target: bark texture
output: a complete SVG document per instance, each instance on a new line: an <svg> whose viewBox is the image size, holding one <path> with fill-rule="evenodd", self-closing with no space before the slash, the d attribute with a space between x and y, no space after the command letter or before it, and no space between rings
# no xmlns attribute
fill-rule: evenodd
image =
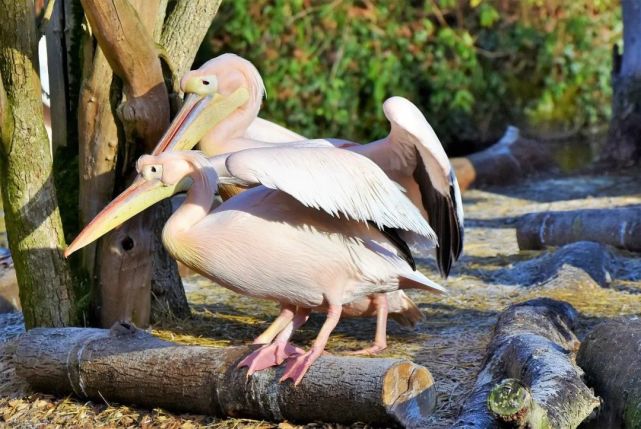
<svg viewBox="0 0 641 429"><path fill-rule="evenodd" d="M67 138L67 128L68 122L67 117L68 107L67 102L68 94L67 89L66 56L64 26L64 1L56 1L47 7L53 7L51 17L46 26L47 66L49 78L49 83L51 107L52 152L55 153L55 149L66 144Z"/></svg>
<svg viewBox="0 0 641 429"><path fill-rule="evenodd" d="M33 1L19 1L1 0L0 5L4 17L0 26L0 73L6 97L0 96L2 127L0 134L2 138L1 175L2 193L8 236L20 289L20 298L23 308L26 326L62 326L74 323L76 318L73 306L73 292L70 272L62 253L64 242L62 227L52 176L52 158L44 123L39 80L37 74L37 40Z"/></svg>
<svg viewBox="0 0 641 429"><path fill-rule="evenodd" d="M86 186L85 195L97 190L97 199L91 195L83 213L83 221L88 221L112 198L113 194L122 191L127 182L122 178L132 178L133 164L139 155L152 150L169 123L169 101L161 67L152 34L160 35L166 2L162 0L134 1L120 0L109 2L82 0L85 12L100 46L94 66L95 74L107 74L100 54L122 81L123 100L117 107L119 120L124 126L124 142L119 146L115 138L122 137L112 126L114 106L121 100L114 100L105 81L95 81L95 92L101 96L97 111L89 112L93 117L104 116L108 121L105 127L98 121L99 137L109 136L95 145L91 138L86 140L82 169ZM100 241L98 245L97 280L100 291L100 318L102 326L110 326L117 320L130 320L141 326L147 326L150 320L152 287L157 301L155 308L171 312L180 317L188 315L189 311L175 263L162 248L159 233L169 215L169 202L160 207L146 211ZM116 152L118 152L120 171L116 171Z"/></svg>
<svg viewBox="0 0 641 429"><path fill-rule="evenodd" d="M567 303L541 298L510 306L501 314L474 389L462 408L462 413L454 427L461 428L495 428L507 424L517 427L542 428L575 428L590 415L600 402L582 380L583 371L574 363L573 356L580 344L572 330L578 313ZM502 391L509 397L516 399L519 405L511 412L505 412L505 408L497 406L502 401L488 401L489 396L499 397ZM511 388L505 391L506 379L516 380L516 385L524 388L527 394L517 394L516 389ZM514 386L515 381L509 381L508 386Z"/></svg>
<svg viewBox="0 0 641 429"><path fill-rule="evenodd" d="M107 205L113 196L118 145L118 131L111 98L116 96L116 91L112 91L113 74L105 57L99 47L93 50L93 41L89 37L85 42L85 54L90 60L85 62L79 102L82 107L78 113L79 159L80 180L79 185L79 218L81 226L86 226L100 210ZM92 277L95 260L95 245L89 245L83 252L83 265Z"/></svg>
<svg viewBox="0 0 641 429"><path fill-rule="evenodd" d="M620 166L628 166L639 162L641 158L641 39L638 34L641 27L641 4L636 0L622 0L623 36L624 49L622 58L615 58L612 74L613 99L612 104L612 115L606 144L600 157L602 162Z"/></svg>
<svg viewBox="0 0 641 429"><path fill-rule="evenodd" d="M578 364L585 370L587 379L590 384L603 399L603 406L595 419L585 427L592 429L601 428L618 428L629 429L641 427L641 360L638 356L641 352L641 320L615 320L602 323L592 330L582 344L577 357Z"/></svg>
<svg viewBox="0 0 641 429"><path fill-rule="evenodd" d="M463 158L453 158L451 162L456 174L462 191L472 186L480 186L503 185L516 182L526 177L548 169L554 164L550 153L537 142L520 137L518 128L509 126L503 137L494 145L484 150Z"/></svg>
<svg viewBox="0 0 641 429"><path fill-rule="evenodd" d="M180 411L222 416L247 417L272 420L319 421L350 423L357 421L371 422L384 426L399 423L406 427L420 427L435 408L435 388L429 371L425 368L400 359L377 359L323 356L314 364L299 386L295 387L290 382L278 383L284 368L261 371L248 378L245 369L237 369L238 362L252 350L252 346L218 348L183 346L160 340L129 325L117 324L111 330L70 328L64 329L38 329L30 331L19 339L14 358L18 374L24 377L35 389L64 394L74 393L77 397L137 404L149 407L160 407Z"/></svg>
<svg viewBox="0 0 641 429"><path fill-rule="evenodd" d="M173 92L179 93L179 79L190 69L199 48L218 10L222 0L177 0L172 12L167 18L161 37L160 43L164 50L174 77L174 87Z"/></svg>
<svg viewBox="0 0 641 429"><path fill-rule="evenodd" d="M592 241L610 245L619 248L631 251L641 251L641 207L628 207L612 209L592 209L557 212L544 212L525 215L519 221L517 225L517 239L520 250L535 250L542 249L548 246L560 246L570 243L581 241Z"/></svg>

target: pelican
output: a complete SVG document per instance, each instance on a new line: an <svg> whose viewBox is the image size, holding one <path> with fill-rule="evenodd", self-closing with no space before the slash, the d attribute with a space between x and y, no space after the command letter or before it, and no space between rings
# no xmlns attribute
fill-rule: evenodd
<svg viewBox="0 0 641 429"><path fill-rule="evenodd" d="M278 316L284 323L272 342L255 351L244 360L250 373L288 360L282 380L292 379L297 385L314 361L320 356L342 313L342 306L359 298L409 288L441 292L445 289L413 269L397 240L398 231L408 231L431 241L436 241L436 235L418 209L375 163L360 154L337 148L326 142L315 140L288 145L241 150L232 154L208 159L196 151L174 151L142 156L137 163L138 179L95 217L66 249L66 256L94 241L118 225L152 205L179 192L188 192L185 201L168 220L162 232L163 243L171 255L195 271L236 292L279 302L284 311ZM310 350L304 352L288 344L292 332L306 320L311 309L326 308L327 317ZM228 200L212 210L217 183L235 183L254 187Z"/></svg>
<svg viewBox="0 0 641 429"><path fill-rule="evenodd" d="M461 254L463 242L463 215L458 184L447 157L434 131L416 106L404 98L393 97L384 102L383 109L392 126L388 138L364 145L340 139L324 139L335 146L360 153L376 162L390 177L406 189L410 198L437 233L438 243L436 258L441 275L447 278L452 264ZM187 117L191 115L202 98L213 91L228 94L243 88L247 90L247 101L222 123L191 135L200 139L200 149L209 156L224 155L244 149L265 147L305 140L303 136L258 117L264 93L263 81L257 69L248 61L234 54L224 54L207 62L198 69L189 72L181 79L181 87L187 96L185 106L157 147L157 153L175 148L190 149L197 143L194 138L186 138L181 134L190 126ZM373 354L386 348L386 331L387 313L404 326L412 326L423 317L420 311L402 290L381 296L364 297L344 307L345 312L353 316L377 315L375 340L372 346L356 353ZM422 255L431 250L430 243L411 233L401 233L399 245L404 246L409 243L415 253ZM224 200L245 189L235 184L221 184L218 189ZM269 328L265 335L257 338L257 342L267 342L274 331L282 328L278 318L276 325ZM408 248L406 255L413 258Z"/></svg>

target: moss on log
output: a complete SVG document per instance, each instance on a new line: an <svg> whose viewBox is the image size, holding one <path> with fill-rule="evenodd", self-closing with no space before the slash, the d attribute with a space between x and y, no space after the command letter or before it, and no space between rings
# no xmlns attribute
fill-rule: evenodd
<svg viewBox="0 0 641 429"><path fill-rule="evenodd" d="M252 350L252 346L221 348L179 345L161 340L125 324L117 324L111 330L74 328L58 329L33 329L18 340L14 358L17 373L37 390L62 394L74 394L79 397L158 407L179 411L221 416L248 417L271 420L351 422L362 421L385 426L400 424L407 427L420 427L435 408L436 395L433 380L427 369L405 360L323 356L314 364L299 386L290 382L278 383L284 368L264 370L246 378L246 368L238 369L236 364Z"/></svg>
<svg viewBox="0 0 641 429"><path fill-rule="evenodd" d="M541 298L510 306L500 316L475 386L463 407L455 428L493 428L509 425L514 427L545 428L575 428L590 415L599 402L582 380L583 371L573 362L572 358L578 346L578 341L572 330L578 313L567 303Z"/></svg>
<svg viewBox="0 0 641 429"><path fill-rule="evenodd" d="M641 251L641 207L626 207L613 209L596 209L555 212L544 212L525 215L519 221L517 225L517 242L521 250L535 250L542 249L548 246L559 246L580 241L594 241L630 251Z"/></svg>
<svg viewBox="0 0 641 429"><path fill-rule="evenodd" d="M610 428L637 429L641 427L641 320L617 320L604 322L593 329L584 340L577 356L577 363L585 370L587 380L603 400L603 406L595 420L590 422L587 428Z"/></svg>

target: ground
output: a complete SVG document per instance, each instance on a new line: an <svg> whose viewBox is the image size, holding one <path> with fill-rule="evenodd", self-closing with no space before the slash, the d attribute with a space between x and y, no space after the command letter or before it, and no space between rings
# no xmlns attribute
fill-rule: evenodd
<svg viewBox="0 0 641 429"><path fill-rule="evenodd" d="M470 190L465 193L466 233L464 257L455 266L449 279L441 282L451 291L446 297L417 292L409 292L427 317L415 330L409 331L389 322L389 347L381 356L407 358L427 367L436 379L439 405L429 427L446 428L451 426L474 382L498 313L509 304L543 296L569 301L581 313L577 334L582 338L590 327L607 318L641 315L641 260L626 252L608 249L608 263L602 266L592 260L550 266L552 249L545 252L520 251L516 242L515 223L520 215L540 211L586 208L610 208L641 203L638 174L621 174L614 176L580 176L533 179L517 185L483 190ZM202 416L176 415L160 410L145 410L113 404L76 401L71 398L58 399L30 392L15 375L10 361L11 341L6 341L0 364L0 419L13 427L31 427L39 423L68 426L74 423L83 427L148 427L179 428L210 427L215 428L278 427L270 423L239 419L218 420ZM278 312L275 305L237 295L195 276L185 279L186 290L194 311L193 319L167 323L154 327L154 333L174 341L221 346L246 343L268 325ZM329 352L338 353L366 347L374 334L374 319L352 319L341 321L328 346ZM21 330L20 319L15 313L0 317L0 341L6 340ZM294 338L299 345L308 346L322 323L323 315L314 315L311 320ZM430 259L420 261L419 269L433 279L438 279L435 263ZM307 427L335 427L318 423ZM287 423L277 426L283 428L293 427Z"/></svg>

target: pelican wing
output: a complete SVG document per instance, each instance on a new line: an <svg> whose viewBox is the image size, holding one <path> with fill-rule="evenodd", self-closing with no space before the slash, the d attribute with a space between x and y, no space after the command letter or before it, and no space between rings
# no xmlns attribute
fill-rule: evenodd
<svg viewBox="0 0 641 429"><path fill-rule="evenodd" d="M442 275L447 277L453 261L457 260L462 252L464 232L461 196L456 177L445 152L436 134L419 109L407 99L400 97L392 97L383 104L384 112L391 124L391 131L386 139L353 149L373 160L387 173L394 178L398 175L411 176L416 181L420 194L420 201L414 201L422 204L426 212L430 224L436 233L438 241L438 246L436 252L437 264Z"/></svg>
<svg viewBox="0 0 641 429"><path fill-rule="evenodd" d="M225 160L225 171L218 167L221 177L221 182L225 182L227 174L245 184L261 184L269 188L283 191L300 201L303 205L316 208L338 217L342 215L349 219L373 222L379 229L388 228L396 228L417 233L434 240L435 234L418 210L404 194L398 185L389 179L385 173L374 163L361 155L331 146L328 142L321 140L313 140L280 146L245 150L228 155Z"/></svg>

